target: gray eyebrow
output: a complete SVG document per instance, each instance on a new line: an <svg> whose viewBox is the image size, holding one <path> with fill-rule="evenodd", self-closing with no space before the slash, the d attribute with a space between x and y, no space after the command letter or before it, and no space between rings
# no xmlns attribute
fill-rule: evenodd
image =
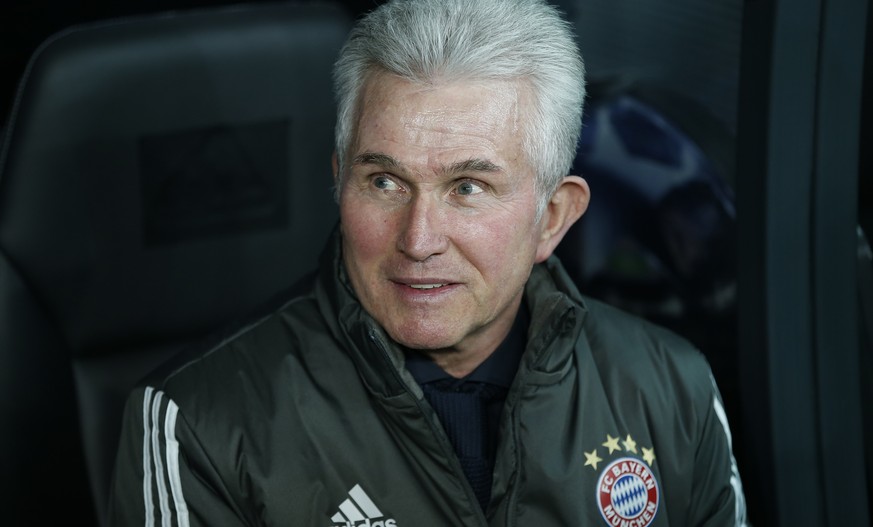
<svg viewBox="0 0 873 527"><path fill-rule="evenodd" d="M500 172L502 168L490 161L478 158L474 158L468 160L457 162L449 166L445 172L459 174L457 173L480 172Z"/></svg>
<svg viewBox="0 0 873 527"><path fill-rule="evenodd" d="M500 166L488 160L476 158L466 160L457 162L443 168L443 172L450 174L460 174L474 172L485 172L489 173L503 171ZM353 160L353 164L372 164L380 166L386 169L398 171L405 171L405 167L397 160L391 156L383 153L365 152L356 156Z"/></svg>
<svg viewBox="0 0 873 527"><path fill-rule="evenodd" d="M402 165L394 158L386 154L370 152L365 152L356 156L353 160L353 164L373 164L378 165L384 168L393 169L401 169Z"/></svg>

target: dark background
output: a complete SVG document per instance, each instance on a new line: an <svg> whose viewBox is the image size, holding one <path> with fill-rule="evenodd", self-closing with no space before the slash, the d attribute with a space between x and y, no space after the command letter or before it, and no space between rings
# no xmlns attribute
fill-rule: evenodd
<svg viewBox="0 0 873 527"><path fill-rule="evenodd" d="M767 125L768 104L758 102L757 95L770 87L770 63L760 57L770 52L773 38L766 23L773 16L779 1L733 0L690 2L686 0L565 0L562 6L576 26L590 74L601 77L623 72L667 87L706 109L737 140L724 155L732 166L735 158L740 169L755 165L756 124ZM99 0L62 2L5 0L0 5L0 140L14 101L17 84L33 51L50 35L72 25L84 24L110 18L240 3L226 0ZM871 143L873 103L873 49L870 31L873 16L868 8L862 100L858 110L861 115L856 181L858 221L868 234L873 230L873 195ZM770 500L773 491L757 480L770 481L763 472L773 467L759 463L763 456L749 450L749 444L771 439L769 432L756 429L766 415L759 419L731 419L743 435L735 439L754 517L760 526L775 517ZM746 361L739 378L750 384L763 378L765 386L750 390L743 402L748 411L752 396L765 392L767 379L777 377L779 369L791 370L790 360L779 363L774 352L769 362L761 359L772 371L761 372L750 357L757 352L741 345L758 343L758 339L741 337L737 354ZM739 214L752 209L764 216L767 206L755 204L766 187L747 184L738 186ZM378 0L342 0L351 15L357 16L378 4ZM767 298L747 293L745 305L753 312ZM863 463L863 453L848 453L842 461ZM835 130L834 134L847 133L854 141L855 130ZM778 444L762 448L768 453L786 446ZM699 11L690 17L687 10L694 6ZM748 253L750 244L741 242L741 249ZM769 345L762 343L760 353L765 354ZM758 330L765 332L763 315ZM746 280L746 284L760 285L757 280ZM871 378L862 378L862 384L873 382ZM741 273L751 265L740 265ZM748 213L746 225L753 221ZM758 240L767 246L770 240Z"/></svg>
<svg viewBox="0 0 873 527"><path fill-rule="evenodd" d="M17 83L23 73L30 56L40 43L54 33L73 25L83 24L106 19L132 16L166 11L195 9L204 7L245 3L258 3L258 1L241 2L230 0L157 0L153 1L139 0L83 0L79 1L17 0L4 0L0 5L0 128L4 125L11 107ZM341 0L337 3L344 4L353 15L360 14L378 4L375 0Z"/></svg>

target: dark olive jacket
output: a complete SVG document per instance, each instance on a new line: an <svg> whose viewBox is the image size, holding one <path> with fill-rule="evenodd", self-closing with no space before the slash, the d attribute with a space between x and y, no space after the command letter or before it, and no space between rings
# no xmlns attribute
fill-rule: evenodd
<svg viewBox="0 0 873 527"><path fill-rule="evenodd" d="M529 526L712 526L745 525L745 508L722 405L707 364L699 352L673 334L590 299L583 299L555 258L534 267L524 295L531 315L527 347L503 411L490 506L482 512L440 423L404 364L404 354L357 302L338 258L339 244L334 242L323 258L320 274L312 290L210 349L181 359L137 388L128 399L109 512L113 525L296 526L316 527Z"/></svg>

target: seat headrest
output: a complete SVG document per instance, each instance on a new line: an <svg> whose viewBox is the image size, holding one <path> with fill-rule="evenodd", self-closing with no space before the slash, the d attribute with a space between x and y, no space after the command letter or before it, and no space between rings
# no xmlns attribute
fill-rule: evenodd
<svg viewBox="0 0 873 527"><path fill-rule="evenodd" d="M299 5L283 3L154 16L75 28L53 37L36 52L25 73L0 157L0 246L62 329L74 352L87 354L125 338L172 338L187 332L206 329L288 285L312 267L336 219L330 163L333 141L332 65L351 25L346 13L325 4Z"/></svg>

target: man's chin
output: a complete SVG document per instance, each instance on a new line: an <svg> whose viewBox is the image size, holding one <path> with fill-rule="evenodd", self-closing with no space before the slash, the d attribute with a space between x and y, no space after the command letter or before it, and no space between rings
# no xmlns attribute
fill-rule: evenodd
<svg viewBox="0 0 873 527"><path fill-rule="evenodd" d="M404 347L410 349L429 353L438 352L451 352L456 351L459 339L450 336L447 331L436 328L427 328L427 330L407 326L400 328L386 328L390 337L399 344Z"/></svg>
<svg viewBox="0 0 873 527"><path fill-rule="evenodd" d="M447 340L431 339L420 339L410 340L406 339L402 340L398 339L394 339L398 344L407 349L429 354L438 353L453 353L459 351L457 347L456 343Z"/></svg>

